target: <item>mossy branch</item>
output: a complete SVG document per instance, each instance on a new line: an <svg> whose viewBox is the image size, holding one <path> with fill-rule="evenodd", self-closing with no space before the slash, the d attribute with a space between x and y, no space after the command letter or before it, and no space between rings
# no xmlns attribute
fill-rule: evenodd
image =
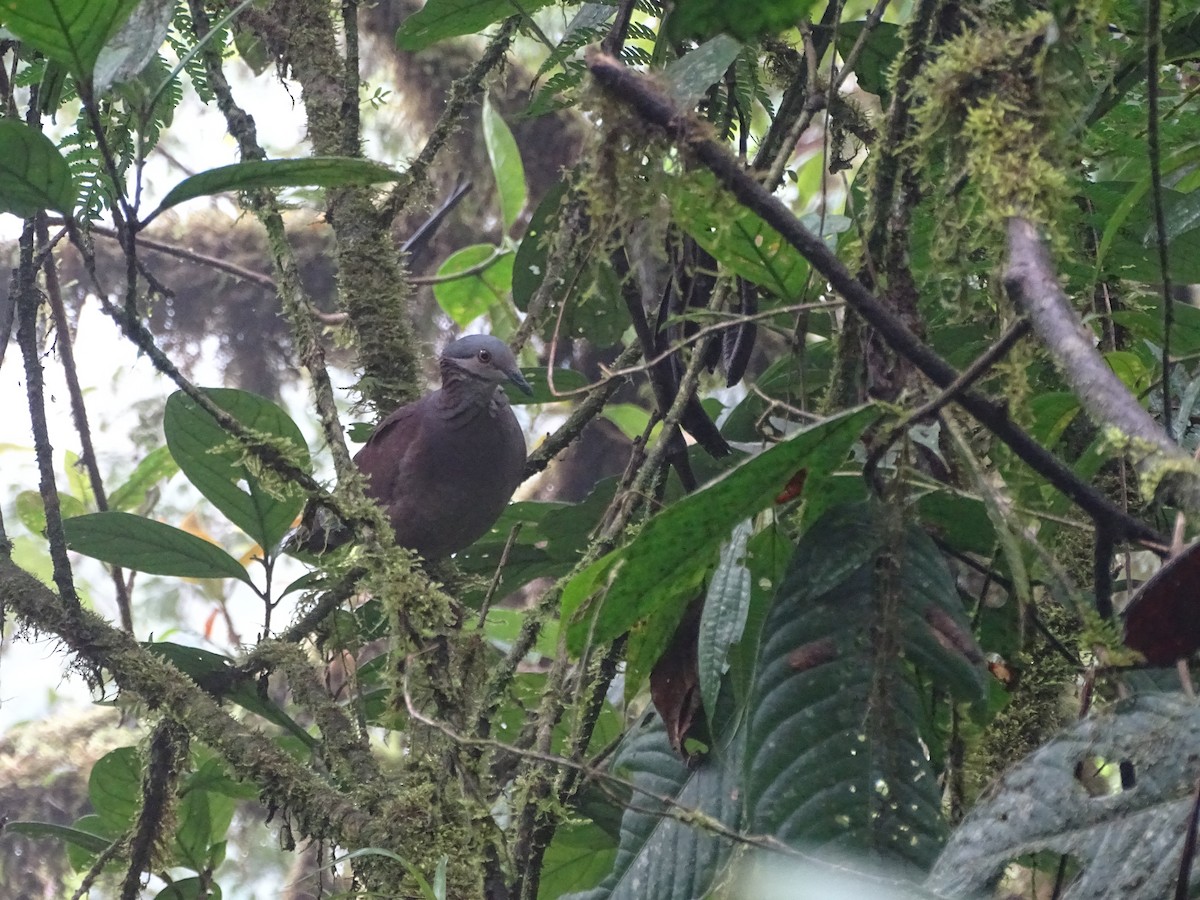
<svg viewBox="0 0 1200 900"><path fill-rule="evenodd" d="M593 75L605 90L624 101L642 120L662 129L693 161L708 168L741 204L757 213L812 265L865 321L872 326L897 353L905 357L941 389L954 383L960 373L916 336L862 281L855 277L817 235L808 230L782 202L756 181L724 147L709 138L703 126L684 114L649 81L629 71L616 60L593 51L587 61ZM1148 524L1137 520L1085 482L1009 418L1005 407L973 391L964 391L956 399L963 408L1012 449L1016 455L1099 522L1109 525L1120 538L1164 543L1163 537Z"/></svg>

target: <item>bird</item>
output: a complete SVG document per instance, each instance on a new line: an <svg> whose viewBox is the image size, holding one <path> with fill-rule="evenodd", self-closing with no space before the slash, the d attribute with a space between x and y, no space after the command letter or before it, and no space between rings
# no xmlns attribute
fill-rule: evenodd
<svg viewBox="0 0 1200 900"><path fill-rule="evenodd" d="M521 373L513 353L503 341L491 335L468 335L449 343L440 355L441 388L393 411L377 427L353 460L366 479L366 494L386 511L398 545L412 549L429 561L446 558L470 545L492 528L523 479L526 456L525 438L501 385L508 381L527 395L533 395L531 387ZM318 554L347 544L354 535L344 524L320 522L319 507L311 502L284 549Z"/></svg>

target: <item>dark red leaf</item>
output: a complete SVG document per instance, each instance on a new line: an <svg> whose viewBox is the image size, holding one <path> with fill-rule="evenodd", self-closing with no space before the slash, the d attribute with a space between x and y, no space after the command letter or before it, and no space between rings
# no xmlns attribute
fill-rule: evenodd
<svg viewBox="0 0 1200 900"><path fill-rule="evenodd" d="M1126 645L1140 652L1152 666L1170 666L1178 660L1190 657L1200 646L1200 541L1187 547L1164 564L1160 570L1141 587L1124 611Z"/></svg>
<svg viewBox="0 0 1200 900"><path fill-rule="evenodd" d="M707 734L707 726L703 716L699 687L698 654L698 637L704 598L700 597L693 601L676 630L670 645L656 663L650 675L651 699L666 727L668 738L672 746L686 761L690 761L685 745L687 738Z"/></svg>
<svg viewBox="0 0 1200 900"><path fill-rule="evenodd" d="M803 644L789 653L787 660L790 667L796 671L806 671L833 661L838 655L837 647L832 638L827 637Z"/></svg>
<svg viewBox="0 0 1200 900"><path fill-rule="evenodd" d="M807 469L801 469L795 473L781 492L775 497L775 504L784 504L800 496L803 490L807 474Z"/></svg>

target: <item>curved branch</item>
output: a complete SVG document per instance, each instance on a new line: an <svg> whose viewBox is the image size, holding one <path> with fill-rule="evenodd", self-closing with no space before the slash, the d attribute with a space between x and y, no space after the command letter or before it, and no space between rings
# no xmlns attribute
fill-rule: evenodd
<svg viewBox="0 0 1200 900"><path fill-rule="evenodd" d="M1146 411L1098 353L1092 333L1082 323L1058 281L1047 249L1031 223L1018 216L1008 219L1008 262L1003 281L1013 303L1026 312L1034 329L1062 371L1066 380L1096 424L1116 428L1140 475L1155 487L1163 474L1163 463L1171 470L1170 489L1175 500L1187 499L1191 507L1200 502L1200 481L1193 460Z"/></svg>

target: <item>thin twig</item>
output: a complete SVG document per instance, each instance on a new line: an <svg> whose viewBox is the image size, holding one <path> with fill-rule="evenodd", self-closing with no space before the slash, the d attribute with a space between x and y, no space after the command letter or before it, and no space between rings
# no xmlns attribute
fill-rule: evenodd
<svg viewBox="0 0 1200 900"><path fill-rule="evenodd" d="M53 255L47 255L43 266L47 295L58 338L57 346L67 385L73 421L80 440L80 460L88 473L89 481L98 511L108 511L108 502L92 439L87 413L74 356L73 338L68 322L56 265ZM113 581L120 620L125 631L133 633L132 607L128 588L122 568L114 566L109 569ZM39 214L36 227L39 241L44 244L48 242L49 235L45 214Z"/></svg>
<svg viewBox="0 0 1200 900"><path fill-rule="evenodd" d="M445 105L428 141L406 170L403 177L395 186L383 204L380 211L385 221L392 221L404 210L415 192L426 182L432 163L452 133L466 106L481 94L485 77L502 62L523 18L517 14L506 19L490 41L479 59L464 76L453 83Z"/></svg>
<svg viewBox="0 0 1200 900"><path fill-rule="evenodd" d="M936 396L920 407L907 417L911 421L918 421L936 412L948 403L954 401L959 393L969 388L977 381L1023 337L1030 332L1030 324L1028 319L1020 317L1010 325L992 345L978 357L944 389Z"/></svg>

